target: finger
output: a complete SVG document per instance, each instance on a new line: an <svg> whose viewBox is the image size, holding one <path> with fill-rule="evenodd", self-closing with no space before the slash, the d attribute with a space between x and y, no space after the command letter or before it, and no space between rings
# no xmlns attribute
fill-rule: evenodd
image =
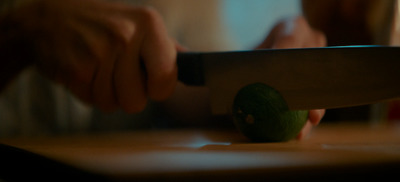
<svg viewBox="0 0 400 182"><path fill-rule="evenodd" d="M175 88L177 81L177 75L176 54L176 50L173 50L169 47L161 48L160 46L159 50L154 51L160 54L155 54L148 50L146 50L142 53L143 57L144 63L146 67L147 77L147 90L150 98L157 101L161 101L167 99L173 92ZM152 45L148 47L153 47Z"/></svg>
<svg viewBox="0 0 400 182"><path fill-rule="evenodd" d="M304 139L308 136L311 131L313 125L312 125L310 121L307 121L307 122L300 132L297 136L296 139L300 140Z"/></svg>
<svg viewBox="0 0 400 182"><path fill-rule="evenodd" d="M145 36L141 50L141 54L144 64L146 68L147 78L147 92L149 97L154 100L159 101L167 99L173 92L175 88L177 81L176 49L174 41L170 39L164 26L161 17L155 11L150 9L146 13L148 29L146 32Z"/></svg>
<svg viewBox="0 0 400 182"><path fill-rule="evenodd" d="M83 62L80 55L69 47L63 44L59 44L59 49L55 51L59 54L56 55L64 55L58 59L52 59L57 62L55 67L49 67L49 70L55 74L50 78L61 84L65 86L66 89L70 92L77 98L83 102L92 105L93 103L93 97L91 93L91 89L95 68L89 64L77 64Z"/></svg>
<svg viewBox="0 0 400 182"><path fill-rule="evenodd" d="M321 120L323 117L325 113L325 109L318 109L316 110L310 110L309 113L309 118L310 122L314 125L318 125Z"/></svg>
<svg viewBox="0 0 400 182"><path fill-rule="evenodd" d="M277 38L272 47L273 49L277 49L294 48L299 48L303 47L303 42L300 37L296 37L296 35L285 35L285 36L278 38Z"/></svg>
<svg viewBox="0 0 400 182"><path fill-rule="evenodd" d="M304 28L304 31L310 36L302 36L308 38L304 38L304 43L305 43L304 47L322 47L326 46L327 42L325 34L323 32L313 28L311 26L308 22L304 17L299 17L301 18L298 18L299 23L301 23Z"/></svg>
<svg viewBox="0 0 400 182"><path fill-rule="evenodd" d="M282 21L281 23L279 23L274 27L272 29L269 33L266 39L263 39L265 40L254 49L261 49L272 48L274 44L274 43L277 38L281 33L283 30L285 25Z"/></svg>
<svg viewBox="0 0 400 182"><path fill-rule="evenodd" d="M315 44L319 47L323 47L327 46L327 39L325 35L325 34L320 31L316 30L314 30L316 38L314 39L316 42Z"/></svg>
<svg viewBox="0 0 400 182"><path fill-rule="evenodd" d="M325 35L321 32L317 30L313 30L310 28L309 32L308 30L308 35L303 42L304 42L304 46L302 47L322 47L326 46L327 42Z"/></svg>
<svg viewBox="0 0 400 182"><path fill-rule="evenodd" d="M147 101L145 90L145 84L143 70L141 69L139 55L139 41L133 41L121 54L120 58L116 61L115 65L114 74L114 87L117 100L120 107L126 112L130 113L134 113L141 112L145 108Z"/></svg>
<svg viewBox="0 0 400 182"><path fill-rule="evenodd" d="M64 82L66 89L70 92L77 98L84 103L92 105L93 101L93 98L91 94L91 85L87 83L82 82L70 79L68 80L64 80Z"/></svg>
<svg viewBox="0 0 400 182"><path fill-rule="evenodd" d="M83 79L90 83L90 88L92 104L103 111L114 111L117 107L114 90L113 91L112 77L115 59L116 59L115 51L113 52L110 50L116 50L111 48L111 44L107 37L107 34L101 29L93 29L92 25L88 24L84 24L81 22L68 22L75 27L74 31L80 32L73 35L83 41L74 43L75 48L73 53L77 59L70 59L68 63L75 65L73 69L80 73L79 77L74 80L78 81ZM90 80L89 80L80 76L89 72L92 75ZM84 69L89 67L93 68L92 70Z"/></svg>
<svg viewBox="0 0 400 182"><path fill-rule="evenodd" d="M100 110L105 111L112 111L116 110L117 106L116 98L114 90L113 81L112 77L113 73L114 64L111 64L115 61L113 60L108 60L100 64L95 76L91 90L93 97L93 101L94 103Z"/></svg>

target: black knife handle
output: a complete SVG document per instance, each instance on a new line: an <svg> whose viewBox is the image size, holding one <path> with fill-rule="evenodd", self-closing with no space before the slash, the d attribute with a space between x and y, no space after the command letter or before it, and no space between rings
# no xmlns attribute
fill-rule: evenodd
<svg viewBox="0 0 400 182"><path fill-rule="evenodd" d="M185 84L185 85L196 86L203 86L205 83L203 62L201 53L186 52L184 53L178 53L177 56L178 76L178 80Z"/></svg>

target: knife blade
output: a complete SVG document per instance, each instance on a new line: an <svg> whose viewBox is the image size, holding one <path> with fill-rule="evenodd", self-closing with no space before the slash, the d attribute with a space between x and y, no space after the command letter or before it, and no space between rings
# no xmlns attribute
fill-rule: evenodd
<svg viewBox="0 0 400 182"><path fill-rule="evenodd" d="M230 111L236 93L243 87L249 84L259 82L264 83L278 90L285 100L291 110L298 110L323 109L347 107L375 103L400 97L400 47L382 46L342 46L338 47L309 48L289 49L271 49L247 51L215 52L194 52L178 53L177 59L178 69L178 80L188 85L209 87L211 100L211 107L213 114L225 114Z"/></svg>

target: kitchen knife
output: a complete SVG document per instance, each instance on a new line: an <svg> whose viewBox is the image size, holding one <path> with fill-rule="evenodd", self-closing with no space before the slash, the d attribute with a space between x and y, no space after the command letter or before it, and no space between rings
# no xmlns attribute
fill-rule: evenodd
<svg viewBox="0 0 400 182"><path fill-rule="evenodd" d="M302 110L345 107L369 104L400 97L400 47L380 46L341 46L339 47L285 49L273 49L246 51L195 53L197 52L179 53L177 58L178 70L178 79L187 85L200 86L205 86L209 88L211 96L211 106L213 114L225 114L230 111L236 93L243 87L252 83L261 82L269 85L279 91L286 101L291 110Z"/></svg>

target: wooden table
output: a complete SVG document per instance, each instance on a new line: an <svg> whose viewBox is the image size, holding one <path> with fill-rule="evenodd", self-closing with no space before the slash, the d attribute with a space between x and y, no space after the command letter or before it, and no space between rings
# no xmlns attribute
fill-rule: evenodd
<svg viewBox="0 0 400 182"><path fill-rule="evenodd" d="M364 124L342 124L322 124L313 131L309 139L301 141L293 141L281 143L251 143L239 133L233 130L180 129L156 131L143 131L127 133L118 133L49 137L0 139L0 143L5 144L0 146L0 158L1 164L0 177L8 179L20 179L24 178L37 179L43 181L66 181L79 179L93 181L188 181L197 180L201 181L254 180L286 181L290 180L325 181L345 181L365 179L369 181L373 179L392 179L400 174L400 126L372 126Z"/></svg>

